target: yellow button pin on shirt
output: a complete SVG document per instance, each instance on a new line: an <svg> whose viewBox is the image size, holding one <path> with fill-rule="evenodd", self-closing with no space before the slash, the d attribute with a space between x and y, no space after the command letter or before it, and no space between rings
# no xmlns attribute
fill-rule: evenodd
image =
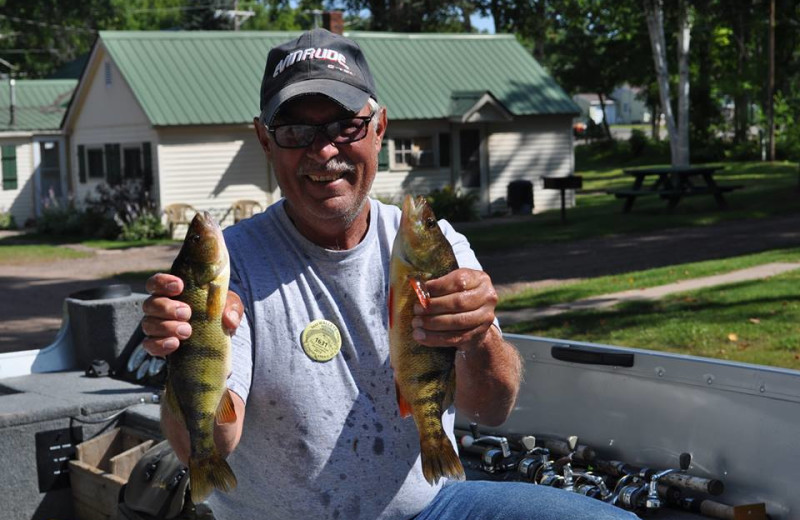
<svg viewBox="0 0 800 520"><path fill-rule="evenodd" d="M340 332L335 324L327 320L321 319L310 322L303 331L301 335L301 343L306 354L313 360L319 362L327 362L337 355L341 348L342 342Z"/></svg>

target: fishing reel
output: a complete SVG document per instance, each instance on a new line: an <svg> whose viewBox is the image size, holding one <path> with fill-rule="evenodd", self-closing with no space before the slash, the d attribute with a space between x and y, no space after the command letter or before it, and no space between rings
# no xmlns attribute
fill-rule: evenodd
<svg viewBox="0 0 800 520"><path fill-rule="evenodd" d="M513 456L507 437L493 436L482 436L479 431L477 423L470 423L470 427L471 435L464 435L461 439L461 446L467 450L473 452L480 453L481 469L486 472L492 474L500 472L510 471L516 468L517 464L517 457Z"/></svg>

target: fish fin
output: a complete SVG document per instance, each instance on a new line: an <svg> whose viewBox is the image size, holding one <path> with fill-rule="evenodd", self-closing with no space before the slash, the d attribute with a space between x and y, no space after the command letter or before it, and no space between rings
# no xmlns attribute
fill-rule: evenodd
<svg viewBox="0 0 800 520"><path fill-rule="evenodd" d="M389 289L388 305L389 325L390 330L393 326L393 309L394 305L393 300L394 292L393 287L390 286Z"/></svg>
<svg viewBox="0 0 800 520"><path fill-rule="evenodd" d="M168 379L165 386L162 403L162 407L164 406L168 407L172 415L181 425L185 425L185 420L176 396L176 394L172 389L172 385L169 379Z"/></svg>
<svg viewBox="0 0 800 520"><path fill-rule="evenodd" d="M396 381L395 380L396 393L400 416L403 418L409 417L412 413L412 408L411 406L402 395L402 394Z"/></svg>
<svg viewBox="0 0 800 520"><path fill-rule="evenodd" d="M409 276L409 282L423 308L426 309L430 306L430 296L429 292L425 289L425 285L424 281L420 278L416 276Z"/></svg>
<svg viewBox="0 0 800 520"><path fill-rule="evenodd" d="M193 503L197 504L203 501L215 488L227 492L236 487L237 483L236 477L226 460L216 453L206 458L199 458L190 457L189 462L189 470L191 497Z"/></svg>
<svg viewBox="0 0 800 520"><path fill-rule="evenodd" d="M456 373L455 366L453 366L450 371L450 374L447 383L445 387L445 393L442 400L442 409L447 410L453 403L455 398L456 382Z"/></svg>
<svg viewBox="0 0 800 520"><path fill-rule="evenodd" d="M431 485L435 485L441 477L446 477L456 480L465 480L465 473L461 462L450 440L442 431L439 435L434 438L420 438L422 471L425 478Z"/></svg>
<svg viewBox="0 0 800 520"><path fill-rule="evenodd" d="M230 391L226 389L222 396L216 412L216 420L217 424L224 424L233 423L236 421L237 417L232 399L230 395Z"/></svg>
<svg viewBox="0 0 800 520"><path fill-rule="evenodd" d="M208 316L221 316L224 308L226 297L220 285L214 282L210 282L208 286L208 296L206 302L206 309Z"/></svg>

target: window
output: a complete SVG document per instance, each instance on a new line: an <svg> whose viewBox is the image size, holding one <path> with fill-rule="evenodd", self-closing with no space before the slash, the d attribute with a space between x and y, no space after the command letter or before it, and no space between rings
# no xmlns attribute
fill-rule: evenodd
<svg viewBox="0 0 800 520"><path fill-rule="evenodd" d="M102 179L105 177L104 158L103 148L89 148L87 151L88 177L96 179Z"/></svg>
<svg viewBox="0 0 800 520"><path fill-rule="evenodd" d="M126 147L123 151L123 166L124 178L129 179L138 179L143 177L142 158L141 147L138 146L134 147Z"/></svg>
<svg viewBox="0 0 800 520"><path fill-rule="evenodd" d="M415 137L413 138L394 138L394 160L395 166L420 167L434 166L434 158L433 139L430 137Z"/></svg>
<svg viewBox="0 0 800 520"><path fill-rule="evenodd" d="M86 183L87 179L95 179L104 180L112 186L118 185L125 180L142 180L149 189L152 185L152 161L151 142L121 144L115 143L84 145L78 145L78 161L79 183Z"/></svg>
<svg viewBox="0 0 800 520"><path fill-rule="evenodd" d="M2 186L3 190L16 190L18 187L16 153L16 145L3 145L0 151L1 156L2 178Z"/></svg>

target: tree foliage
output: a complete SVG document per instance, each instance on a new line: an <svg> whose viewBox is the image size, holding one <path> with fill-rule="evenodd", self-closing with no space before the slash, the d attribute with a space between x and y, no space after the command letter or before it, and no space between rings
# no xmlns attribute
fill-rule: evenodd
<svg viewBox="0 0 800 520"><path fill-rule="evenodd" d="M643 88L644 96L654 112L665 112L658 99L658 90L642 0L298 0L0 0L0 58L15 65L16 77L46 77L61 66L87 53L100 30L232 30L236 26L229 14L234 8L255 13L239 23L240 30L295 30L313 27L313 10L344 8L347 30L414 32L476 32L469 18L476 13L492 17L497 33L513 33L568 93L590 92L607 99L616 86L626 83ZM768 26L769 0L686 0L693 14L688 74L691 98L689 113L692 148L711 146L722 138L745 144L765 128L764 111L767 102ZM797 139L794 122L800 118L800 31L800 0L777 0L775 107L779 155ZM664 1L664 28L672 107L677 111L678 72L677 47L680 2Z"/></svg>

